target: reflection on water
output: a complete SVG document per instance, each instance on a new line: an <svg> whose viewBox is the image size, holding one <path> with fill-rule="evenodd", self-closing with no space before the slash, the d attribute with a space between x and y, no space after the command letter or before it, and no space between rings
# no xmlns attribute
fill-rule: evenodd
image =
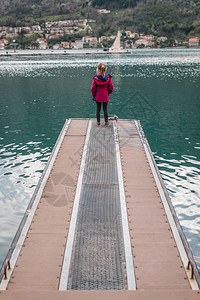
<svg viewBox="0 0 200 300"><path fill-rule="evenodd" d="M155 155L157 163L174 206L177 214L182 226L183 230L187 237L187 239L192 248L194 256L199 266L200 264L200 255L199 251L200 247L200 242L199 238L200 234L200 191L199 187L200 177L200 161L197 160L197 157L188 155L182 155L181 159L177 153L171 153L171 158L167 158L164 154L162 158Z"/></svg>
<svg viewBox="0 0 200 300"><path fill-rule="evenodd" d="M35 187L41 175L43 169L50 153L51 152L50 147L43 148L41 140L40 142L17 143L8 144L0 147L0 184L1 188L0 195L0 210L1 228L0 241L1 257L1 261L8 251L8 246L11 242L21 219L33 193Z"/></svg>
<svg viewBox="0 0 200 300"><path fill-rule="evenodd" d="M157 50L133 50L132 54L118 55L102 55L94 56L96 55L74 56L58 56L53 58L48 56L38 57L10 58L1 58L0 73L1 76L6 76L13 77L17 76L30 77L51 77L68 76L71 78L76 78L76 70L78 67L80 74L84 75L84 69L96 67L97 62L104 60L109 66L115 66L116 68L120 68L121 71L117 73L119 77L155 77L164 79L171 78L191 77L195 80L196 76L199 76L200 69L199 66L200 61L199 50L194 49L192 50ZM152 66L159 66L162 67L158 69ZM71 70L69 75L68 71L69 67Z"/></svg>
<svg viewBox="0 0 200 300"><path fill-rule="evenodd" d="M0 71L0 123L0 215L1 219L0 250L0 264L4 258L43 169L54 144L66 118L73 117L90 117L95 115L95 104L91 99L90 88L93 75L94 76L97 62L104 60L108 65L108 71L112 74L115 89L110 99L109 108L110 114L116 114L120 118L140 119L180 221L199 267L200 267L200 196L199 184L200 180L200 101L199 97L200 93L199 83L200 75L200 50L176 50L144 50L134 51L129 55L77 56L1 58Z"/></svg>

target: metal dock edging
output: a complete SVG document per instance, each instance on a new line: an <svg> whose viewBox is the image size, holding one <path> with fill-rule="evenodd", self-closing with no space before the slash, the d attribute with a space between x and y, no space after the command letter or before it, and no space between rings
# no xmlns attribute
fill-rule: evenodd
<svg viewBox="0 0 200 300"><path fill-rule="evenodd" d="M60 133L51 153L37 185L26 210L20 224L10 247L7 255L2 265L0 272L0 290L5 290L12 274L15 265L22 247L29 228L36 209L47 180L60 147L66 133L72 119L67 119ZM8 270L7 279L4 279L4 266L7 259L10 263L11 268L12 269Z"/></svg>
<svg viewBox="0 0 200 300"><path fill-rule="evenodd" d="M172 231L183 263L185 268L185 270L192 288L192 289L196 290L200 289L200 275L194 258L182 229L174 208L161 175L156 163L149 144L147 139L142 128L139 120L135 121L135 122L142 142L155 180L158 188L159 193L161 197L169 222ZM189 265L191 265L191 275L193 272L195 279L191 278L189 270ZM162 189L163 195L161 193L161 189L159 189L159 184ZM162 200L165 198L166 202ZM157 175L157 178L154 176ZM171 221L170 219L171 216Z"/></svg>

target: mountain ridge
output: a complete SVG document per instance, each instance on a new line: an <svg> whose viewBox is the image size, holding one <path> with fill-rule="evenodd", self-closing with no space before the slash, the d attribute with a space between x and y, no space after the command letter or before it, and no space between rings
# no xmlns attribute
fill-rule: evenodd
<svg viewBox="0 0 200 300"><path fill-rule="evenodd" d="M119 26L124 30L130 30L146 34L153 34L158 36L163 35L170 37L177 37L181 39L197 35L200 36L200 1L196 0L108 0L39 0L1 0L0 11L0 25L15 26L24 26L28 24L38 23L53 19L58 19L91 18L96 20L96 24L91 24L95 36L114 34ZM110 14L98 14L98 8L104 8L112 10Z"/></svg>

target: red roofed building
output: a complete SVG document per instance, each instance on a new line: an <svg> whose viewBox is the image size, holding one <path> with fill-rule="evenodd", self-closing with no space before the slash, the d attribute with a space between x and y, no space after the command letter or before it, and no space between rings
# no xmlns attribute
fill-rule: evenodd
<svg viewBox="0 0 200 300"><path fill-rule="evenodd" d="M85 43L81 40L76 40L75 42L77 50L78 49L83 49L83 44Z"/></svg>
<svg viewBox="0 0 200 300"><path fill-rule="evenodd" d="M53 47L54 50L58 50L62 48L62 45L60 44L54 44Z"/></svg>
<svg viewBox="0 0 200 300"><path fill-rule="evenodd" d="M61 42L62 47L65 49L71 48L70 47L70 43L65 41L66 42Z"/></svg>
<svg viewBox="0 0 200 300"><path fill-rule="evenodd" d="M139 37L139 33L134 33L136 32L132 33L132 38L138 38Z"/></svg>
<svg viewBox="0 0 200 300"><path fill-rule="evenodd" d="M43 41L44 42L40 42L39 45L39 49L42 50L46 50L48 46L48 44L47 43Z"/></svg>
<svg viewBox="0 0 200 300"><path fill-rule="evenodd" d="M199 46L199 38L197 37L193 38L190 38L189 41L189 46L191 47L195 47Z"/></svg>
<svg viewBox="0 0 200 300"><path fill-rule="evenodd" d="M130 32L132 31L125 31L127 37L130 37L132 33Z"/></svg>
<svg viewBox="0 0 200 300"><path fill-rule="evenodd" d="M173 47L174 46L178 46L179 43L178 40L174 39Z"/></svg>
<svg viewBox="0 0 200 300"><path fill-rule="evenodd" d="M2 42L6 45L10 44L9 43L7 39L4 38L0 40L0 42Z"/></svg>
<svg viewBox="0 0 200 300"><path fill-rule="evenodd" d="M71 48L76 48L76 43L74 42L71 43Z"/></svg>
<svg viewBox="0 0 200 300"><path fill-rule="evenodd" d="M138 39L137 41L136 39L135 45L137 46L142 45L147 46L149 42L148 40L144 39Z"/></svg>
<svg viewBox="0 0 200 300"><path fill-rule="evenodd" d="M154 37L153 35L146 35L144 36L143 37L143 38L149 41L153 41Z"/></svg>
<svg viewBox="0 0 200 300"><path fill-rule="evenodd" d="M97 47L97 37L84 36L82 39L84 44L85 45L89 45L89 47L93 47L93 48Z"/></svg>

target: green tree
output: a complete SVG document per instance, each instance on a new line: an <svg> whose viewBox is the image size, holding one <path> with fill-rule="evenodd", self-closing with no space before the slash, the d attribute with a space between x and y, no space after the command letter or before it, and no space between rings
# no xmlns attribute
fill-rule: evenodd
<svg viewBox="0 0 200 300"><path fill-rule="evenodd" d="M11 16L10 16L8 17L7 17L4 25L7 26L11 27L15 27L17 20L15 17Z"/></svg>

